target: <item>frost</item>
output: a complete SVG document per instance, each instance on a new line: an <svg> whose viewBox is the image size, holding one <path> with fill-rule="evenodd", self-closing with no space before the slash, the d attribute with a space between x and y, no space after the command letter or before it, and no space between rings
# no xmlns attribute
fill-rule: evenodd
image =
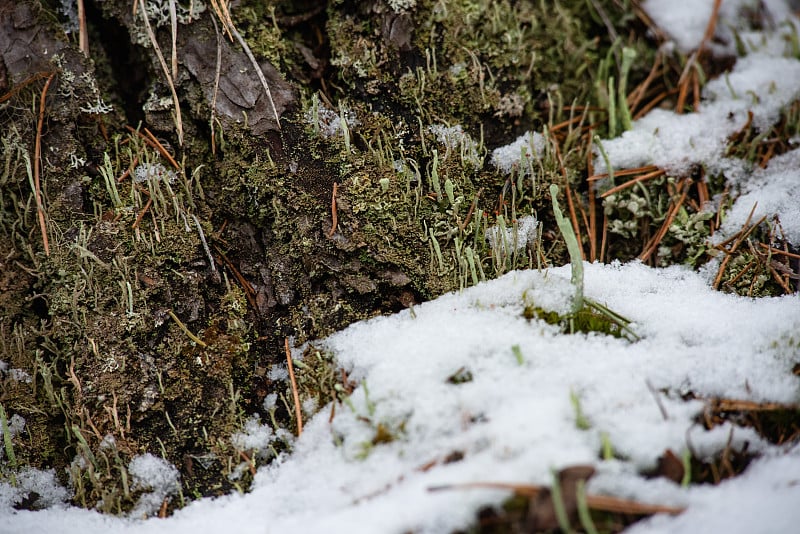
<svg viewBox="0 0 800 534"><path fill-rule="evenodd" d="M268 372L268 378L272 381L284 381L288 379L288 372L287 367L283 365L276 364L271 366Z"/></svg>
<svg viewBox="0 0 800 534"><path fill-rule="evenodd" d="M252 451L257 458L263 459L269 456L269 448L271 443L275 437L275 433L270 426L261 423L258 415L254 413L246 422L243 431L234 433L231 438L231 442L236 449L242 451Z"/></svg>
<svg viewBox="0 0 800 534"><path fill-rule="evenodd" d="M434 135L439 143L445 147L447 152L443 160L452 150L460 155L463 161L477 168L481 166L482 162L478 149L478 144L465 132L460 124L452 126L448 126L441 124L437 124L428 126L428 131Z"/></svg>
<svg viewBox="0 0 800 534"><path fill-rule="evenodd" d="M142 164L137 166L134 171L134 182L139 183L145 182L149 180L160 181L166 181L173 184L177 176L173 171L169 170L162 164L157 163L155 164Z"/></svg>

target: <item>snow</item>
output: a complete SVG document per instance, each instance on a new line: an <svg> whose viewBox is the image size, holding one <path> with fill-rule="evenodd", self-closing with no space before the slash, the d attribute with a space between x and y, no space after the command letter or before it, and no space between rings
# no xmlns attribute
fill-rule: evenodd
<svg viewBox="0 0 800 534"><path fill-rule="evenodd" d="M704 91L706 98L698 112L680 115L672 111L657 109L634 123L633 129L612 140L603 141L602 145L615 168L636 168L648 165L656 165L679 175L688 174L694 165L705 165L710 174L740 169L744 163L725 157L729 137L747 125L749 111L753 114L752 125L762 131L776 122L783 107L800 97L800 61L783 57L775 57L765 52L755 52L739 60L729 75L710 81ZM597 157L595 165L598 173L607 171L604 158Z"/></svg>
<svg viewBox="0 0 800 534"><path fill-rule="evenodd" d="M541 133L535 132L527 132L517 138L514 142L496 149L492 152L491 163L500 171L504 174L510 174L514 167L519 167L519 172L524 173L528 171L529 162L532 157L540 157L545 147L545 138ZM519 164L524 160L525 164Z"/></svg>
<svg viewBox="0 0 800 534"><path fill-rule="evenodd" d="M165 521L100 520L93 512L53 509L40 512L16 512L4 527L9 534L59 527L61 532L214 532L235 527L238 532L320 531L335 532L445 532L468 526L479 506L502 501L507 492L488 490L458 490L430 493L429 487L462 482L493 481L547 484L551 469L584 463L594 464L599 473L588 489L663 504L688 506L687 516L657 518L637 527L636 533L698 528L705 521L721 522L720 511L733 505L740 515L751 513L765 521L758 507L768 502L779 524L796 515L796 499L800 498L800 450L767 445L753 431L723 426L707 432L693 422L705 405L699 400L684 402L680 394L690 391L707 399L718 395L756 401L797 402L800 389L791 369L798 357L788 341L800 328L800 300L796 296L753 300L715 292L701 275L684 268L652 269L639 263L604 265L586 263L585 294L629 318L642 341L634 342L597 335L562 335L552 326L522 317L526 304L565 310L572 295L569 266L542 271L519 271L397 314L353 325L325 341L354 380L361 383L330 423L328 408L310 420L291 453L260 469L251 494L194 502ZM732 431L732 445L766 453L743 476L715 488L703 486L687 488L637 474L653 467L664 450L685 451L689 434L694 449L709 456L724 449ZM134 480L154 480L155 488L168 488L175 479L158 474L165 468L150 456L147 469L132 469ZM601 434L607 435L616 452L626 460L600 461ZM577 429L570 393L577 395L591 428ZM369 445L379 423L397 438L389 444ZM469 372L471 380L456 385L447 380L462 369ZM664 419L649 387L667 391L658 398L669 418ZM464 460L444 463L454 451L464 455ZM249 435L259 436L261 427L254 420ZM524 358L520 365L513 352L516 345Z"/></svg>
<svg viewBox="0 0 800 534"><path fill-rule="evenodd" d="M330 407L321 407L286 453L258 470L251 493L195 501L165 520L114 518L58 504L67 497L55 487L53 472L26 475L32 482L16 487L0 481L0 533L189 533L222 532L441 533L469 527L479 507L504 501L509 492L486 489L427 491L434 486L476 481L548 484L552 469L591 463L597 471L587 490L660 505L687 507L680 516L656 515L629 528L632 534L708 532L792 532L800 521L800 445L771 445L751 430L725 424L708 431L696 422L711 397L790 404L800 402L800 383L791 370L800 360L795 337L800 329L800 298L796 295L755 300L712 291L708 274L677 266L656 270L636 262L625 264L585 264L585 295L630 319L639 342L598 335L564 335L554 326L522 316L526 305L565 312L571 301L570 266L515 272L390 316L355 324L323 341L358 385L330 421ZM774 23L775 33L758 34L736 21L741 7L752 3L724 1L718 35L737 27L753 45L728 76L708 83L700 111L681 115L657 109L635 123L633 130L602 144L617 169L656 164L680 173L697 164L726 174L739 196L718 233L721 239L737 231L757 201L755 216L778 217L790 242L800 245L800 150L775 157L767 168L752 170L745 162L724 156L727 137L742 127L750 110L757 128L769 128L785 105L800 96L800 61L784 56L787 24ZM681 486L665 479L644 477L667 448L680 455L689 448L706 459L728 447L760 453L743 474L718 485ZM712 1L648 1L643 6L680 47L689 50L701 40ZM131 461L132 485L160 498L142 501L134 516L147 514L177 491L177 469L147 454ZM544 146L540 134L527 134L491 156L495 167L506 173L525 155L538 155ZM240 446L265 453L274 433L255 418L231 439ZM50 508L36 512L11 510L28 490L48 495ZM789 17L789 5L773 0L765 2L773 17ZM579 429L571 396L577 398L590 428ZM604 461L599 454L606 437L618 458ZM379 428L390 442L373 443Z"/></svg>
<svg viewBox="0 0 800 534"><path fill-rule="evenodd" d="M128 471L131 476L131 490L144 490L130 514L131 518L144 518L154 515L160 508L164 500L177 494L180 488L178 471L172 464L149 453L134 457L128 465Z"/></svg>
<svg viewBox="0 0 800 534"><path fill-rule="evenodd" d="M534 216L523 216L518 219L516 226L508 227L493 226L486 231L486 238L493 250L499 250L505 253L512 249L518 251L524 249L529 242L533 242L537 237L538 222Z"/></svg>

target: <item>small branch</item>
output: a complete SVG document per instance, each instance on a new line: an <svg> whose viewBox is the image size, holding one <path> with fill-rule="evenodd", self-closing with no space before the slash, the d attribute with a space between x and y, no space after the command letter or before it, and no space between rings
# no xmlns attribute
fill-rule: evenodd
<svg viewBox="0 0 800 534"><path fill-rule="evenodd" d="M300 400L295 377L288 337L285 337L285 348L287 363L291 384L293 398L295 406L295 411L297 423L297 433L299 437L302 434L303 426Z"/></svg>

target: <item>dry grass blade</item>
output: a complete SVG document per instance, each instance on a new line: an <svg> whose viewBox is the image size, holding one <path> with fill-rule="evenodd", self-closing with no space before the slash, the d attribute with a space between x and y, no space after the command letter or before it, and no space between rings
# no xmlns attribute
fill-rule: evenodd
<svg viewBox="0 0 800 534"><path fill-rule="evenodd" d="M43 241L43 246L46 256L49 256L49 242L42 197L41 188L41 140L45 109L47 92L52 81L55 76L55 71L49 75L41 93L37 125L35 141L35 147L33 167L34 181L34 192L37 209L38 218Z"/></svg>
<svg viewBox="0 0 800 534"><path fill-rule="evenodd" d="M298 390L294 372L290 347L288 337L285 340L285 349L288 369L291 385L293 398L295 406L295 412L297 423L297 433L299 437L302 433L303 427L301 408Z"/></svg>
<svg viewBox="0 0 800 534"><path fill-rule="evenodd" d="M149 22L145 6L145 0L139 0L141 10L141 14L145 24L146 31L165 75L173 100L173 104L175 108L175 123L178 136L179 145L183 147L183 129L180 103L175 89L172 75L159 46L155 35Z"/></svg>
<svg viewBox="0 0 800 534"><path fill-rule="evenodd" d="M178 73L177 48L177 31L178 27L175 0L169 0L170 27L171 31L171 69L173 79L177 79Z"/></svg>

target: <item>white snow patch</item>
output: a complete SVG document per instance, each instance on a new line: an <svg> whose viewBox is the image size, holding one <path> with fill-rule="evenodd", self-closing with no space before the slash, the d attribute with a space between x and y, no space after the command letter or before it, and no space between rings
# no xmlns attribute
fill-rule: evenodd
<svg viewBox="0 0 800 534"><path fill-rule="evenodd" d="M158 512L164 500L176 494L180 490L179 479L179 474L176 468L168 462L149 453L134 457L129 464L128 471L131 476L131 487L134 491L139 490L146 491L140 497L134 508L130 513L131 518L142 518L151 516Z"/></svg>
<svg viewBox="0 0 800 534"><path fill-rule="evenodd" d="M504 226L496 225L489 228L486 233L486 237L492 249L499 249L507 253L516 250L516 251L524 249L529 243L535 241L537 236L538 222L536 218L532 216L525 216L519 218L516 225Z"/></svg>
<svg viewBox="0 0 800 534"><path fill-rule="evenodd" d="M725 158L728 137L745 126L748 120L748 111L753 113L753 125L762 131L772 125L778 118L782 108L800 97L800 60L755 53L740 59L730 74L709 82L705 88L706 99L698 112L681 115L668 110L655 110L633 124L633 129L612 140L604 140L602 144L614 168L635 168L647 165L656 165L678 175L687 175L693 165L705 165L710 173L739 168L743 163ZM607 171L604 159L596 155L595 166L598 173Z"/></svg>
<svg viewBox="0 0 800 534"><path fill-rule="evenodd" d="M531 158L539 158L544 150L546 141L543 135L537 132L529 132L517 138L514 142L496 149L492 152L491 163L500 171L504 174L510 174L513 167L518 167L518 172L524 173L528 171L529 162Z"/></svg>

